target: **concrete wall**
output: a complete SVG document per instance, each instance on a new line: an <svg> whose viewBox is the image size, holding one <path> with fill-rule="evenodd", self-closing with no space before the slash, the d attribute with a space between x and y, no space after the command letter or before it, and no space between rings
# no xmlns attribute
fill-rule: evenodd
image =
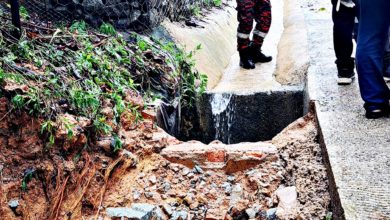
<svg viewBox="0 0 390 220"><path fill-rule="evenodd" d="M275 73L276 80L283 85L299 85L306 82L306 77L309 65L308 44L306 26L303 13L300 7L296 7L300 3L296 0L284 0L284 18L283 20L284 30L280 41L278 47L277 67Z"/></svg>
<svg viewBox="0 0 390 220"><path fill-rule="evenodd" d="M184 26L180 23L164 22L163 25L174 39L176 43L186 48L187 52L193 50L197 45L202 44L202 49L195 54L196 68L201 72L207 75L209 79L208 88L210 90L216 86L220 80L225 70L229 64L232 56L236 51L236 31L238 22L236 16L235 4L234 1L229 3L229 6L222 9L213 9L213 11L204 18L202 18L203 22L198 23L203 27L190 27Z"/></svg>
<svg viewBox="0 0 390 220"><path fill-rule="evenodd" d="M285 90L273 91L269 93L256 93L249 95L242 95L232 94L225 109L219 115L215 114L215 110L213 110L213 98L216 94L211 93L205 94L200 103L201 108L199 108L201 137L193 137L189 139L197 139L207 143L217 139L227 144L233 144L243 142L253 142L270 140L292 122L303 115L303 90L299 87L292 87Z"/></svg>

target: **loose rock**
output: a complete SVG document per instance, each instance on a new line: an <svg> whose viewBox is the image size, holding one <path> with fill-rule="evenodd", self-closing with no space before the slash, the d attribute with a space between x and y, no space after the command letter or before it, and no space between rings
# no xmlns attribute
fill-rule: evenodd
<svg viewBox="0 0 390 220"><path fill-rule="evenodd" d="M195 172L193 173L203 174L204 172L200 166L196 165L193 170Z"/></svg>
<svg viewBox="0 0 390 220"><path fill-rule="evenodd" d="M277 218L276 214L277 212L277 208L274 208L267 210L266 216L267 214L267 220L276 220Z"/></svg>
<svg viewBox="0 0 390 220"><path fill-rule="evenodd" d="M172 216L173 212L173 211L172 207L168 204L164 204L162 207L164 212L170 217Z"/></svg>
<svg viewBox="0 0 390 220"><path fill-rule="evenodd" d="M276 215L277 215L277 217L282 219L289 218L293 218L297 215L296 211L297 201L297 192L295 186L291 187L279 188L276 192L276 194L279 200L279 203Z"/></svg>
<svg viewBox="0 0 390 220"><path fill-rule="evenodd" d="M13 199L9 201L8 204L9 207L14 210L15 209L19 206L19 200L15 199Z"/></svg>
<svg viewBox="0 0 390 220"><path fill-rule="evenodd" d="M125 217L129 219L143 220L147 220L152 218L153 216L153 212L156 207L152 205L146 204L133 204L131 208L121 207L115 207L117 208L110 207L106 209L106 213L109 217L113 218L115 217L120 218Z"/></svg>
<svg viewBox="0 0 390 220"><path fill-rule="evenodd" d="M156 184L157 180L156 176L152 175L154 176L152 176L149 178L149 182L153 184Z"/></svg>

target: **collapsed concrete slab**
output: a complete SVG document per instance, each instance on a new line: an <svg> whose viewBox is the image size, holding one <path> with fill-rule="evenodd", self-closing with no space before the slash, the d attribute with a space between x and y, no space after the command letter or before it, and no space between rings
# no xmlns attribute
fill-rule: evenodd
<svg viewBox="0 0 390 220"><path fill-rule="evenodd" d="M254 167L266 160L271 161L277 159L277 149L274 145L265 142L251 143L243 143L232 145L226 145L220 142L213 142L208 145L195 141L174 145L172 145L162 150L161 155L172 163L179 163L191 168L198 166L204 169L212 169L223 170L227 173L233 173Z"/></svg>

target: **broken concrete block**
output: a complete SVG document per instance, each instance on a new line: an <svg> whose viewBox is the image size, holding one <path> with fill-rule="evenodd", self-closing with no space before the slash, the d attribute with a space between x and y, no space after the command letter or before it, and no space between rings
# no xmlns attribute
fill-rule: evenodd
<svg viewBox="0 0 390 220"><path fill-rule="evenodd" d="M295 218L297 214L297 193L296 188L297 187L293 186L291 187L279 188L276 192L276 194L279 200L279 203L278 208L276 214L278 218L283 219Z"/></svg>
<svg viewBox="0 0 390 220"><path fill-rule="evenodd" d="M130 207L132 208L122 207L110 207L106 209L106 213L110 218L116 217L120 218L124 217L129 219L140 220L148 220L152 218L154 214L154 210L156 209L156 206L148 204L138 203L140 204L134 204Z"/></svg>
<svg viewBox="0 0 390 220"><path fill-rule="evenodd" d="M251 168L267 160L276 160L277 149L274 145L265 142L249 143L243 143L231 145L226 145L218 142L214 142L207 145L200 142L189 142L170 146L162 150L161 155L171 162L174 163L179 163L191 168L195 168L196 173L202 173L204 169L219 169L223 170L227 173L233 173Z"/></svg>

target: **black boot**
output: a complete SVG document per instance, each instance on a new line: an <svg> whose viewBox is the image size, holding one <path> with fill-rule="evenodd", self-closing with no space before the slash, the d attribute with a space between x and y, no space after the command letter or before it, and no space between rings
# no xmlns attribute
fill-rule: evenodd
<svg viewBox="0 0 390 220"><path fill-rule="evenodd" d="M384 117L388 117L390 114L390 107L388 103L382 104L373 104L365 103L364 106L366 110L366 118L371 119L376 119Z"/></svg>
<svg viewBox="0 0 390 220"><path fill-rule="evenodd" d="M249 47L244 49L239 50L240 60L240 66L245 69L253 69L255 68L255 64L253 62L250 51L250 49Z"/></svg>
<svg viewBox="0 0 390 220"><path fill-rule="evenodd" d="M337 60L336 63L338 71L338 84L341 85L348 85L352 83L355 76L354 67L355 69L355 62L353 58L349 58L351 59L341 60Z"/></svg>
<svg viewBox="0 0 390 220"><path fill-rule="evenodd" d="M266 63L272 61L272 56L266 56L266 55L262 53L260 46L254 45L252 42L251 46L250 46L253 59L253 62L256 63Z"/></svg>

